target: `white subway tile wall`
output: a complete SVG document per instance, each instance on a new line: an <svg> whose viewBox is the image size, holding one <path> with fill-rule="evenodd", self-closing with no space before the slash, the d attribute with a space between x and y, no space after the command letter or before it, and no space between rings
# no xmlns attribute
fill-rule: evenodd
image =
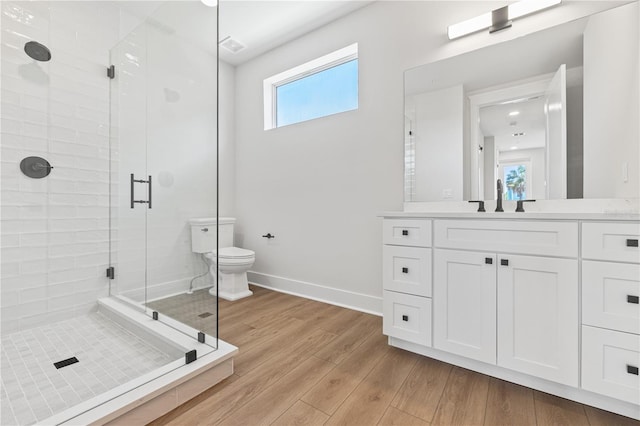
<svg viewBox="0 0 640 426"><path fill-rule="evenodd" d="M1 318L3 334L83 314L94 308L97 299L109 295L109 283L104 274L109 261L109 80L106 76L110 50L118 41L120 11L114 2L70 2L2 1L1 6L2 32L0 36L2 65L1 86L1 183L2 253ZM45 179L32 179L22 174L19 168L20 159L28 156L42 156L55 168ZM36 62L24 54L24 44L33 39L51 49L52 61Z"/></svg>
<svg viewBox="0 0 640 426"><path fill-rule="evenodd" d="M152 20L138 25L119 2L71 2L2 1L2 53L1 170L2 210L2 332L9 332L88 312L98 298L120 293L141 302L147 297L159 297L188 289L191 279L207 268L191 250L189 218L216 215L216 56L205 39L199 47ZM129 206L129 173L142 180L153 174L153 209L147 211L144 205ZM19 172L20 159L31 155L43 156L55 167L45 179L31 179ZM24 43L33 39L51 48L51 62L33 62L23 51ZM182 9L204 7L198 2L167 2L155 10L168 23ZM104 276L110 256L116 268L116 280L110 281ZM136 199L146 199L146 186L136 183ZM116 67L116 80L107 79L106 69L112 62ZM208 276L196 281L198 287L213 284Z"/></svg>

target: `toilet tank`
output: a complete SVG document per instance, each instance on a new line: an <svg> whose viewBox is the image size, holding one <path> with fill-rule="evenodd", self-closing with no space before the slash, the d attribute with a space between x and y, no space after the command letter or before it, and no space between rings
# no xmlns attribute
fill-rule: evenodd
<svg viewBox="0 0 640 426"><path fill-rule="evenodd" d="M194 218L189 220L191 231L192 251L195 253L207 253L216 250L216 224L219 223L218 232L219 230L219 247L233 247L233 237L235 218L221 217L218 221L214 218Z"/></svg>

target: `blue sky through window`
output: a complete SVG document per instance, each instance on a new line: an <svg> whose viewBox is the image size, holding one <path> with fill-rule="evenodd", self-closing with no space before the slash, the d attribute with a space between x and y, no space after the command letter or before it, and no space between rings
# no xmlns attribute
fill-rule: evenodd
<svg viewBox="0 0 640 426"><path fill-rule="evenodd" d="M350 61L280 86L276 88L276 104L277 118L276 127L279 127L333 114L356 109L358 108L358 59Z"/></svg>

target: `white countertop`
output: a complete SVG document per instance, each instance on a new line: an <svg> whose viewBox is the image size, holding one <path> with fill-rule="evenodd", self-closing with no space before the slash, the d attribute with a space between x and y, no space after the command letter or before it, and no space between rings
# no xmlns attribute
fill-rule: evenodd
<svg viewBox="0 0 640 426"><path fill-rule="evenodd" d="M488 219L497 220L501 219L514 220L540 219L553 220L596 220L619 221L640 221L640 214L609 213L551 212L526 212L516 213L512 211L499 213L491 211L482 213L474 211L468 212L439 212L435 211L423 212L414 212L386 211L379 214L380 217L395 218L450 218L473 219Z"/></svg>
<svg viewBox="0 0 640 426"><path fill-rule="evenodd" d="M404 203L404 211L383 211L378 215L382 217L409 218L453 218L476 219L538 220L542 219L553 220L595 220L618 221L640 221L640 204L638 199L574 199L570 200L540 200L530 203L524 203L525 212L515 212L516 201L503 201L504 212L495 212L496 200L485 200L485 212L477 212L478 204L461 201Z"/></svg>

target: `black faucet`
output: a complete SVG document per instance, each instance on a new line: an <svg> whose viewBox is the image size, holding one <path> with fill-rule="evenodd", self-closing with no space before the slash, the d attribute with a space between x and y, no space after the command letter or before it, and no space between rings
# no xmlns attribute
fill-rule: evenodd
<svg viewBox="0 0 640 426"><path fill-rule="evenodd" d="M497 205L495 211L496 212L504 212L502 204L503 192L503 186L502 182L499 178L497 181Z"/></svg>
<svg viewBox="0 0 640 426"><path fill-rule="evenodd" d="M478 208L477 212L486 212L484 202L483 200L470 200L469 203L478 203Z"/></svg>
<svg viewBox="0 0 640 426"><path fill-rule="evenodd" d="M517 204L515 212L525 212L523 203L528 202L534 202L537 200L531 199L527 200L517 200Z"/></svg>

